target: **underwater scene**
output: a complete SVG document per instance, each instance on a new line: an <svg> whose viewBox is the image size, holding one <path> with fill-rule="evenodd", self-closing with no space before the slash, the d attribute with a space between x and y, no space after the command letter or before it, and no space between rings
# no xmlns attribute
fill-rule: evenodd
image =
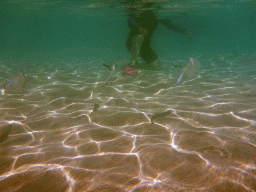
<svg viewBox="0 0 256 192"><path fill-rule="evenodd" d="M33 0L1 0L0 5L0 175L0 192L25 192L29 191L46 192L187 192L252 192L256 190L256 0L250 0L193 0L189 1L177 0Z"/></svg>

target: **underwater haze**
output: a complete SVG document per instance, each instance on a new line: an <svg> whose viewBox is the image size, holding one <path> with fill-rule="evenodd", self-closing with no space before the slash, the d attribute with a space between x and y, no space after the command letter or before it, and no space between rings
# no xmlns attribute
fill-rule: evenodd
<svg viewBox="0 0 256 192"><path fill-rule="evenodd" d="M124 73L122 66L130 62L130 54L126 47L126 41L129 33L127 4L122 1L106 0L0 0L0 81L1 85L0 104L0 192L15 192L35 191L74 192L86 191L91 192L186 192L190 191L205 192L256 192L256 0L244 0L220 1L204 0L182 1L155 0L151 9L159 19L168 19L186 30L191 36L169 30L160 23L152 39L152 46L162 64L162 70L139 69L137 75L128 75ZM198 61L195 69L189 61ZM106 66L117 66L110 72Z"/></svg>

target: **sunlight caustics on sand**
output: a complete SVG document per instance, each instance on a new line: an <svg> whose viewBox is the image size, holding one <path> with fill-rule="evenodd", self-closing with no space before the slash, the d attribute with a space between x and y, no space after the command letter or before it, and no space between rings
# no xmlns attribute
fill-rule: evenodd
<svg viewBox="0 0 256 192"><path fill-rule="evenodd" d="M234 61L222 60L218 57L199 61L213 67L207 68L202 67L196 76L192 79L184 79L182 85L174 88L177 78L171 75L172 67L168 72L160 71L140 70L136 77L124 75L122 71L116 71L106 86L102 87L109 75L104 68L92 66L85 70L79 65L50 65L39 68L26 70L27 80L23 95L14 95L8 94L0 97L1 102L0 109L1 122L0 133L0 191L26 191L40 187L41 191L178 191L223 191L233 189L233 191L255 191L256 147L255 125L256 125L255 75L249 78L238 71L246 71L246 67L242 67ZM228 63L232 67L219 69L215 64L220 61ZM151 119L154 114L161 114L157 116L151 124Z"/></svg>

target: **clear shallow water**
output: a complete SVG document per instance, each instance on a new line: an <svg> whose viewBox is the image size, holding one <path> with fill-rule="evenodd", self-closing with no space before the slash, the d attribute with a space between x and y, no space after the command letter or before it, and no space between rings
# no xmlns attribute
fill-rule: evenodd
<svg viewBox="0 0 256 192"><path fill-rule="evenodd" d="M240 191L255 191L256 146L255 121L256 99L255 80L256 56L250 46L237 49L241 44L237 43L235 48L222 53L209 52L216 49L206 47L210 44L194 44L197 33L187 44L183 41L184 47L191 52L176 54L169 50L179 50L179 45L174 44L160 57L163 63L163 71L140 70L137 76L127 76L119 69L107 85L102 88L110 72L102 64L109 61L119 64L130 58L121 45L125 41L125 33L119 40L124 38L120 45L113 48L95 41L94 45L102 45L102 55L97 57L99 49L86 52L84 48L71 46L61 53L55 50L52 54L42 53L22 52L22 48L9 50L2 49L2 60L0 64L1 82L4 82L6 76L22 68L26 73L26 85L23 95L5 95L0 97L0 130L11 129L8 139L0 143L0 191L26 191L30 190L47 191ZM174 65L185 66L191 56L195 57L201 62L201 68L193 78L184 78L178 86L174 87L180 72ZM157 119L151 125L150 118L156 113L160 113L167 110L173 111L169 116ZM22 44L27 46L27 51L38 47L45 51L49 44L26 45L25 39ZM95 102L100 105L98 111L91 114ZM158 30L155 35L155 46L160 39ZM197 46L205 49L194 50ZM243 37L253 38L242 33ZM54 37L53 42L60 42ZM110 49L113 54L106 54ZM227 43L221 50L228 47ZM15 54L8 56L7 52ZM242 51L239 55L236 50ZM72 41L62 40L67 43Z"/></svg>

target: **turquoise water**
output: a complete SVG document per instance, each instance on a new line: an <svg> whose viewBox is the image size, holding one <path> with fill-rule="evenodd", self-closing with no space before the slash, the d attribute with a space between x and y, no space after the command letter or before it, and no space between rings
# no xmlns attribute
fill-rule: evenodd
<svg viewBox="0 0 256 192"><path fill-rule="evenodd" d="M124 6L116 1L17 1L0 1L0 79L1 85L12 75L22 70L26 73L26 84L22 94L4 94L3 87L0 98L0 191L157 191L256 191L256 162L256 87L256 5L255 1L174 1L157 1L154 7L160 6L163 8L153 9L158 18L168 18L191 33L190 37L167 29L160 23L152 39L152 46L161 61L163 69L159 71L140 69L136 76L123 75L122 65L129 62L130 56L125 44L129 31L127 23L128 13ZM181 72L175 65L186 67L190 57L197 58L202 66L193 77L184 77L178 85L174 87ZM109 70L102 64L117 64L117 69L107 85L103 86L109 75ZM169 110L173 113L156 119L151 123L151 116ZM94 104L99 104L99 109L92 114Z"/></svg>

